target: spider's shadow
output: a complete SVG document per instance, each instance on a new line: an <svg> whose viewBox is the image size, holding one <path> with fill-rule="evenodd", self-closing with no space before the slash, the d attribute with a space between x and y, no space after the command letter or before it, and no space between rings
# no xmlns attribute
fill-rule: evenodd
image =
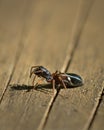
<svg viewBox="0 0 104 130"><path fill-rule="evenodd" d="M17 84L11 84L10 86L12 91L13 90L26 90L28 92L32 90L38 90L39 91L48 89L46 90L50 89L53 89L51 84L43 84L35 86L33 86L22 84L23 85ZM57 90L62 89L64 89L63 86L58 86L60 87L57 86L56 88ZM70 86L68 87L67 88L67 89L76 88L77 87L81 87L79 86L73 86L75 87Z"/></svg>
<svg viewBox="0 0 104 130"><path fill-rule="evenodd" d="M49 84L45 85L47 84L43 85L45 84L41 85L33 86L22 84L12 84L10 86L12 91L13 90L27 90L25 91L36 90L47 89L51 89L51 84Z"/></svg>

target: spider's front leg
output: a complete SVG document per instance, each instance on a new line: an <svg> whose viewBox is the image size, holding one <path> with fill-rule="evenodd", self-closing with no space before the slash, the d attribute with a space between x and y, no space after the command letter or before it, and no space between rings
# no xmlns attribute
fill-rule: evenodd
<svg viewBox="0 0 104 130"><path fill-rule="evenodd" d="M30 70L30 79L31 77L34 72L33 70L32 72L33 68L37 68L35 67L37 66L32 66Z"/></svg>
<svg viewBox="0 0 104 130"><path fill-rule="evenodd" d="M40 67L38 66L32 66L30 70L30 79L33 73L34 73L33 69L36 68Z"/></svg>
<svg viewBox="0 0 104 130"><path fill-rule="evenodd" d="M32 66L30 70L30 79L32 75L32 74L36 74L36 72L38 76L39 73L43 73L43 71L41 69L39 70L34 71L33 69L39 67L37 66Z"/></svg>

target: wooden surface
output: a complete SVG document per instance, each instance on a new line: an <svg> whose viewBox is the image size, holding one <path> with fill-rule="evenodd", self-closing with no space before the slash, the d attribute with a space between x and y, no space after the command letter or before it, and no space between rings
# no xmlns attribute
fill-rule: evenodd
<svg viewBox="0 0 104 130"><path fill-rule="evenodd" d="M88 130L104 130L104 124L103 126L104 116L104 98L103 94L104 84L104 15L104 1L102 0L96 1L98 0L67 0L63 1L37 0L1 0L0 3L0 130L44 130ZM32 89L31 88L31 82L32 82L29 78L29 73L31 65L42 65L48 68L52 73L56 70L60 70L63 72L73 72L78 74L82 76L84 80L84 85L80 87L64 89L60 89L60 91L53 94L51 86L44 85L42 88L41 84L37 90L31 90L28 92L28 88Z"/></svg>

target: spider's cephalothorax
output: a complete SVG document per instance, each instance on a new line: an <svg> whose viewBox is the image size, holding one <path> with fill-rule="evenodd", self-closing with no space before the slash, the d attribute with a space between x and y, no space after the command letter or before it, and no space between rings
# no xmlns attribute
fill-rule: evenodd
<svg viewBox="0 0 104 130"><path fill-rule="evenodd" d="M51 74L45 67L41 66L32 66L30 72L30 76L31 78L32 74L35 74L35 76L33 80L33 86L34 84L35 78L36 76L40 77L44 77L43 78L47 80L45 81L52 83L53 87L53 89L55 89L55 85L60 85L64 87L65 89L67 86L71 86L71 87L75 86L79 86L83 84L83 80L82 79L79 75L72 73L61 73L60 71L56 71L56 72Z"/></svg>

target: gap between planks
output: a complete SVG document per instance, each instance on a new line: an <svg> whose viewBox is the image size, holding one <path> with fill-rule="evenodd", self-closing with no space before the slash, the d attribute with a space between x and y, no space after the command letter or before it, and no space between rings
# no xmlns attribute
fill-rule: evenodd
<svg viewBox="0 0 104 130"><path fill-rule="evenodd" d="M18 61L21 54L21 47L19 45L20 45L19 43L17 50L15 57L15 59L13 67L11 73L7 82L7 84L4 88L3 93L2 91L2 95L0 99L0 105L2 101L6 91L9 85L11 80L16 67L16 65Z"/></svg>
<svg viewBox="0 0 104 130"><path fill-rule="evenodd" d="M102 86L101 91L100 91L96 100L96 102L92 110L88 120L83 129L84 130L90 130L90 129L92 125L98 110L102 100L104 88L104 83L103 81Z"/></svg>
<svg viewBox="0 0 104 130"><path fill-rule="evenodd" d="M61 69L61 72L66 72L68 69L71 63L77 47L80 39L80 37L83 31L84 27L85 24L89 15L90 10L94 2L94 0L91 0L87 1L87 8L86 5L86 0L80 0L80 2L78 12L76 17L75 22L73 26L72 34L70 42L72 43L73 47L71 51L70 57L69 54L70 50L70 46L68 47L64 63ZM41 121L39 126L37 130L42 130L44 129L48 119L50 113L53 105L60 91L60 88L59 90L55 90L53 95L50 100L46 110ZM99 101L98 99L98 103L96 104L92 113L92 116L93 118L95 114L99 103ZM88 127L92 121L92 118L91 118L87 124L86 127L87 125L86 129L83 130L87 130ZM99 96L99 98L100 99L101 96Z"/></svg>

